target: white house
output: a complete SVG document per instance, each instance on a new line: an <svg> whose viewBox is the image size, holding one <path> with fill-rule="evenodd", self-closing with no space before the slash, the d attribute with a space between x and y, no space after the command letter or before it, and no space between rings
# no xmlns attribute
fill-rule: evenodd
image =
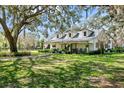
<svg viewBox="0 0 124 93"><path fill-rule="evenodd" d="M52 38L45 40L45 46L47 49L48 45L50 49L65 49L72 52L76 51L77 52L84 52L95 51L103 47L103 48L107 48L108 49L112 48L112 41L110 38L109 40L105 37L105 33L103 31L99 31L95 30L97 31L88 30L84 30L79 27L74 27L70 29L69 29L66 31L62 33L63 32L56 33Z"/></svg>

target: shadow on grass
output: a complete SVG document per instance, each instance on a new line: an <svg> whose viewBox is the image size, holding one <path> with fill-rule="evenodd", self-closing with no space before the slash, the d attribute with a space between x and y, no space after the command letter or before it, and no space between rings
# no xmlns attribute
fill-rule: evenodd
<svg viewBox="0 0 124 93"><path fill-rule="evenodd" d="M98 63L91 61L87 62L77 61L67 66L56 66L52 67L52 71L51 69L49 69L33 68L37 65L44 65L44 63L47 67L47 64L54 64L50 61L59 60L61 61L63 59L55 58L54 56L54 59L46 58L47 59L42 58L39 60L40 59L35 59L29 58L27 62L27 59L25 62L22 58L21 60L20 58L12 62L8 66L7 64L3 66L0 65L0 87L12 87L10 88L16 87L20 87L18 88L25 87L34 87L34 88L38 87L38 88L42 87L45 88L43 87L49 88L47 87L66 88L79 88L86 87L84 88L97 87L124 87L124 68L116 67L112 66L110 67L105 65L105 63ZM105 77L107 82L108 82L111 84L110 86L105 84L101 85L102 79L99 77ZM92 80L91 81L92 77L96 77L100 80L95 80L95 84ZM105 75L109 75L112 77L103 76ZM1 64L3 63L2 61Z"/></svg>

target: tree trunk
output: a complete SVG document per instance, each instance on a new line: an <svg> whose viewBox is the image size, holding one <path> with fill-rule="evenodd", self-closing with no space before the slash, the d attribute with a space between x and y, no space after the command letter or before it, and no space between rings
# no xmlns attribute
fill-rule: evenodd
<svg viewBox="0 0 124 93"><path fill-rule="evenodd" d="M18 37L13 36L10 34L6 32L8 31L5 31L5 36L7 39L9 43L10 48L10 52L16 52L14 53L18 52L17 49L17 41Z"/></svg>
<svg viewBox="0 0 124 93"><path fill-rule="evenodd" d="M6 24L5 20L2 20L0 17L0 22L2 26L5 33L5 36L9 43L11 53L12 52L18 52L17 49L17 44L18 34L14 34L16 35L14 36L13 37L9 29Z"/></svg>
<svg viewBox="0 0 124 93"><path fill-rule="evenodd" d="M13 41L9 41L10 48L10 52L14 52L14 53L18 52L17 49L17 43Z"/></svg>
<svg viewBox="0 0 124 93"><path fill-rule="evenodd" d="M104 54L104 44L102 40L100 43L100 48L101 54Z"/></svg>
<svg viewBox="0 0 124 93"><path fill-rule="evenodd" d="M13 37L10 35L5 35L9 43L10 51L11 52L16 52L14 53L18 52L17 47L17 38Z"/></svg>

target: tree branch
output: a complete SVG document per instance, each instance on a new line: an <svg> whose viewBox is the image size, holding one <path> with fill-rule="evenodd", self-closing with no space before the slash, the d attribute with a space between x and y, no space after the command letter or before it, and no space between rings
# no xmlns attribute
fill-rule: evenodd
<svg viewBox="0 0 124 93"><path fill-rule="evenodd" d="M46 12L45 8L48 8L46 7L48 6L44 7L40 10L37 10L37 12L33 14L29 15L25 15L23 19L18 25L19 26L17 30L16 29L16 34L17 36L20 32L21 33L22 30L20 30L23 26L29 24L29 22L27 20L31 18L36 16L41 15L41 14ZM35 9L40 6L36 6L36 7L32 9ZM31 20L30 22L32 22Z"/></svg>
<svg viewBox="0 0 124 93"><path fill-rule="evenodd" d="M2 22L2 18L0 18L0 24Z"/></svg>
<svg viewBox="0 0 124 93"><path fill-rule="evenodd" d="M5 33L5 37L8 38L9 42L11 40L14 40L12 36L10 31L5 22L6 21L0 18L0 22L2 26L2 28L3 28Z"/></svg>
<svg viewBox="0 0 124 93"><path fill-rule="evenodd" d="M49 7L47 6L44 7L43 6L41 10L37 10L34 14L28 15L25 16L25 19L28 19L42 14L46 12L47 8L46 10L45 8ZM40 6L38 6L33 9L36 9L38 7Z"/></svg>
<svg viewBox="0 0 124 93"><path fill-rule="evenodd" d="M2 7L2 16L4 21L6 22L6 18L5 9L6 8Z"/></svg>

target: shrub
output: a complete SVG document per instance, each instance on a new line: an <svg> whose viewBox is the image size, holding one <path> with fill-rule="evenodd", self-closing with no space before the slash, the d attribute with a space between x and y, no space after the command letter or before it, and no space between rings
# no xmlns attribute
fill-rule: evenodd
<svg viewBox="0 0 124 93"><path fill-rule="evenodd" d="M111 52L118 52L116 53L124 52L124 48L122 47L116 47L112 49L111 48Z"/></svg>
<svg viewBox="0 0 124 93"><path fill-rule="evenodd" d="M62 52L58 49L54 49L53 48L52 53L59 53Z"/></svg>
<svg viewBox="0 0 124 93"><path fill-rule="evenodd" d="M97 50L95 51L90 51L89 54L92 55L97 54L101 54L101 50Z"/></svg>
<svg viewBox="0 0 124 93"><path fill-rule="evenodd" d="M30 56L32 54L29 52L19 52L15 53L12 53L12 56Z"/></svg>
<svg viewBox="0 0 124 93"><path fill-rule="evenodd" d="M118 53L123 52L124 48L120 47L117 47L115 48L116 52L120 52Z"/></svg>
<svg viewBox="0 0 124 93"><path fill-rule="evenodd" d="M0 57L7 57L20 56L30 56L32 54L29 52L19 52L15 53L5 52L1 52L0 55Z"/></svg>
<svg viewBox="0 0 124 93"><path fill-rule="evenodd" d="M58 53L62 54L66 53L66 49L54 49L53 48L52 53Z"/></svg>

